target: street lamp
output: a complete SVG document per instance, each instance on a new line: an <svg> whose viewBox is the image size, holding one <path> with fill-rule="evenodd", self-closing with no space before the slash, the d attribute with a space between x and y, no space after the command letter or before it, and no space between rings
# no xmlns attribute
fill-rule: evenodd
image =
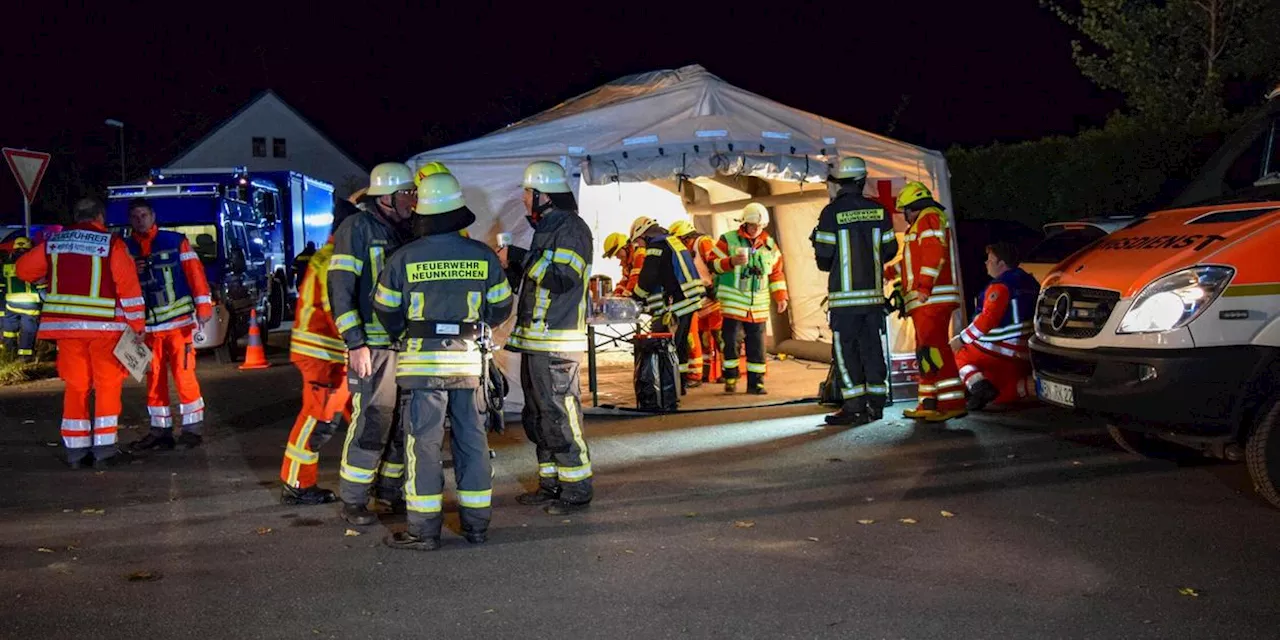
<svg viewBox="0 0 1280 640"><path fill-rule="evenodd" d="M120 146L121 180L122 184L126 182L125 163L124 132L124 123L115 119L108 119L104 121L107 126L118 128L120 132Z"/></svg>

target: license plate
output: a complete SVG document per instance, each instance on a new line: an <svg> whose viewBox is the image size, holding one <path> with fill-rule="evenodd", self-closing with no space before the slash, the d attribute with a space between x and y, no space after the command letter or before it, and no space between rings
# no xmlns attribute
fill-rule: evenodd
<svg viewBox="0 0 1280 640"><path fill-rule="evenodd" d="M1074 389L1069 385L1059 383L1037 377L1036 382L1037 395L1042 399L1048 402L1062 406L1075 407L1074 393Z"/></svg>

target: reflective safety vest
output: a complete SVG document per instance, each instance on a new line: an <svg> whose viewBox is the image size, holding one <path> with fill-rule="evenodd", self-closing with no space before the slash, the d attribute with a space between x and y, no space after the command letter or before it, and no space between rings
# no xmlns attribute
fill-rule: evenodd
<svg viewBox="0 0 1280 640"><path fill-rule="evenodd" d="M391 337L399 345L396 368L397 384L402 388L454 389L478 388L485 369L484 355L477 341L483 334L482 323L491 327L506 321L514 304L513 292L497 255L485 244L451 233L426 236L405 245L388 259L375 291L373 308Z"/></svg>
<svg viewBox="0 0 1280 640"><path fill-rule="evenodd" d="M52 339L98 337L105 333L121 332L128 326L139 332L143 329L144 306L134 264L123 242L102 228L90 223L81 223L58 233L20 258L17 265L18 275L29 282L48 278L48 288L38 334L40 339Z"/></svg>
<svg viewBox="0 0 1280 640"><path fill-rule="evenodd" d="M290 349L291 361L303 357L332 362L345 363L346 347L334 321L327 291L327 280L330 260L334 247L330 240L312 255L306 269L298 294L296 321L291 333Z"/></svg>
<svg viewBox="0 0 1280 640"><path fill-rule="evenodd" d="M952 236L944 214L940 209L932 207L923 210L906 234L902 261L888 268L902 278L906 312L910 312L923 306L934 305L959 306L960 298L954 264L951 255ZM920 291L926 293L928 299L922 304L918 295Z"/></svg>
<svg viewBox="0 0 1280 640"><path fill-rule="evenodd" d="M20 256L16 254L3 264L3 289L0 294L9 312L25 315L39 316L40 294L35 286L28 283L17 276L16 261Z"/></svg>
<svg viewBox="0 0 1280 640"><path fill-rule="evenodd" d="M195 293L184 269L183 261L190 260L198 261L198 257L187 245L185 253L186 236L172 231L156 230L147 254L138 239L132 235L124 240L131 254L145 263L145 268L138 274L146 305L145 321L147 333L175 329L196 324L193 315L196 309ZM208 292L204 290L201 302L210 304Z"/></svg>
<svg viewBox="0 0 1280 640"><path fill-rule="evenodd" d="M737 229L724 234L717 246L717 260L714 264L715 270L720 273L716 281L716 297L720 301L724 317L755 323L765 322L769 317L770 300L774 298L785 298L787 287L782 270L782 255L774 240L763 230L755 242L743 237ZM730 259L742 248L747 248L749 252L748 262L743 265L732 265Z"/></svg>
<svg viewBox="0 0 1280 640"><path fill-rule="evenodd" d="M977 313L973 321L960 335L962 341L994 355L1023 359L1029 358L1028 340L1034 332L1033 319L1040 290L1039 283L1030 274L1019 268L1014 268L1003 273L989 284L977 306Z"/></svg>
<svg viewBox="0 0 1280 640"><path fill-rule="evenodd" d="M679 238L667 235L647 238L643 268L633 293L645 300L645 310L651 314L670 313L678 318L695 313L701 306L706 289L691 253Z"/></svg>

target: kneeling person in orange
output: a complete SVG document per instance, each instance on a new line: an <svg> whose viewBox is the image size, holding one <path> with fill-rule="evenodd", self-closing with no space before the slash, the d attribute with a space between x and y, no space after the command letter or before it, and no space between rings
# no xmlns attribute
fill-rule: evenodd
<svg viewBox="0 0 1280 640"><path fill-rule="evenodd" d="M960 304L953 263L950 256L951 234L940 203L936 202L927 188L919 182L909 182L897 197L897 209L904 211L909 226L906 235L902 261L886 268L885 279L901 278L907 312L915 328L919 374L918 395L920 404L914 409L904 411L904 416L934 422L941 422L966 415L964 389L949 341L951 317Z"/></svg>
<svg viewBox="0 0 1280 640"><path fill-rule="evenodd" d="M968 410L980 410L991 402L1008 403L1034 396L1034 383L1028 384L1032 372L1027 341L1034 332L1033 317L1040 287L1034 277L1020 268L1016 250L1011 244L1000 242L987 247L986 269L992 279L978 303L977 316L958 338L964 344L955 352L960 375L969 392Z"/></svg>
<svg viewBox="0 0 1280 640"><path fill-rule="evenodd" d="M330 238L309 260L298 294L297 313L290 343L290 359L299 370L303 381L302 406L289 437L281 469L282 490L281 502L291 505L317 505L337 501L334 491L317 487L319 450L351 415L349 388L346 381L346 347L336 325L327 293L328 267L334 248L332 233L350 215L359 211L346 200L336 199Z"/></svg>
<svg viewBox="0 0 1280 640"><path fill-rule="evenodd" d="M106 231L104 204L88 197L75 203L73 224L25 254L15 265L18 276L30 283L49 283L37 338L58 342L57 371L66 384L61 432L70 467L79 468L92 450L95 468L107 467L115 454L123 383L128 372L113 353L123 331L143 332L143 301L134 264L122 240ZM90 393L95 397L91 421L89 403Z"/></svg>
<svg viewBox="0 0 1280 640"><path fill-rule="evenodd" d="M195 373L196 356L192 338L197 316L202 323L212 317L213 312L210 292L202 264L184 234L158 229L154 210L146 199L138 198L129 202L129 214L132 233L125 241L136 263L145 301L146 343L154 354L147 378L147 401L151 422L150 433L130 445L133 450L174 449L174 419L170 405L168 378L172 371L180 402L179 409L182 433L176 441L189 449L202 443L201 429L204 416L204 402Z"/></svg>

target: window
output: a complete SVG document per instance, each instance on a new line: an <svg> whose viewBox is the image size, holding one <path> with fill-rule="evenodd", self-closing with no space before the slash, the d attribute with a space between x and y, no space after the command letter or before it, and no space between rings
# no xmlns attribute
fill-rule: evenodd
<svg viewBox="0 0 1280 640"><path fill-rule="evenodd" d="M202 263L212 264L217 262L216 225L209 224L207 225L190 225L164 226L165 229L178 232L186 236L190 245Z"/></svg>
<svg viewBox="0 0 1280 640"><path fill-rule="evenodd" d="M266 141L265 137L252 137L252 153L253 157L266 157Z"/></svg>
<svg viewBox="0 0 1280 640"><path fill-rule="evenodd" d="M287 158L286 139L282 138L273 138L273 157L278 158Z"/></svg>
<svg viewBox="0 0 1280 640"><path fill-rule="evenodd" d="M1021 261L1032 264L1057 264L1072 254L1099 239L1108 235L1105 230L1092 226L1081 228L1064 230L1049 236L1040 244L1030 251L1028 256Z"/></svg>

